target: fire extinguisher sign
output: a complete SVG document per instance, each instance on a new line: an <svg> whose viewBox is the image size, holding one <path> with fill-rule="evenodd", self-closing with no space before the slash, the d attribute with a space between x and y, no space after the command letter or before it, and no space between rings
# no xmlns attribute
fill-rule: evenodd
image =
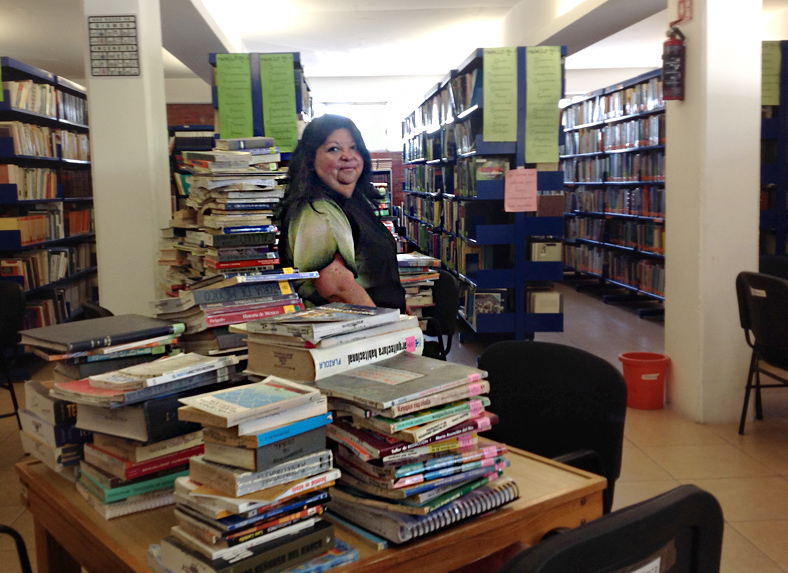
<svg viewBox="0 0 788 573"><path fill-rule="evenodd" d="M677 24L684 24L691 21L693 17L693 0L678 0L677 7L677 15L678 19Z"/></svg>

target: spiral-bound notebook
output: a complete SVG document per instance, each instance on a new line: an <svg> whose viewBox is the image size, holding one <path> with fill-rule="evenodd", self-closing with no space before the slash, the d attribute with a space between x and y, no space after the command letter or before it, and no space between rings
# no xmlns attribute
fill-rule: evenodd
<svg viewBox="0 0 788 573"><path fill-rule="evenodd" d="M390 512L376 508L357 505L334 497L328 506L331 511L364 528L396 543L403 543L415 538L422 536L473 516L484 513L510 502L519 497L519 489L515 481L509 477L502 477L489 484L470 492L445 506L426 515L413 515Z"/></svg>

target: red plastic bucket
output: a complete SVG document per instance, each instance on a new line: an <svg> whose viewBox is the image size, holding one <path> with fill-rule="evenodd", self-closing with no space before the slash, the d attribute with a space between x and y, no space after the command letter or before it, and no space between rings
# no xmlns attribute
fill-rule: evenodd
<svg viewBox="0 0 788 573"><path fill-rule="evenodd" d="M620 354L619 359L623 364L623 373L627 388L627 406L632 408L646 410L661 409L664 404L664 383L665 369L670 359L663 354L644 352L628 352Z"/></svg>

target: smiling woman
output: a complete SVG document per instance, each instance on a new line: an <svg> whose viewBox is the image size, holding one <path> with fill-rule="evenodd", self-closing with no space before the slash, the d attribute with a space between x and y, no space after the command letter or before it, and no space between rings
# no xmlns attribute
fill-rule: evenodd
<svg viewBox="0 0 788 573"><path fill-rule="evenodd" d="M406 311L404 291L400 283L396 258L396 244L392 235L375 215L373 205L378 196L371 182L371 159L360 132L351 119L336 115L322 115L308 124L298 145L292 154L289 166L290 180L277 217L280 230L279 253L283 263L297 267L303 271L319 271L319 278L302 282L298 293L309 306L337 302L394 308Z"/></svg>

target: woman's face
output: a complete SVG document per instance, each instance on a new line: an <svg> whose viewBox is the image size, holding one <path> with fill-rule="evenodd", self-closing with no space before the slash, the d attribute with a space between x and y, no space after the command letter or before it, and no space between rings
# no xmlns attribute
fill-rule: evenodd
<svg viewBox="0 0 788 573"><path fill-rule="evenodd" d="M317 151L314 162L315 171L322 181L331 188L347 198L352 196L356 183L361 175L364 166L363 159L351 134L347 129L341 128L331 133Z"/></svg>

